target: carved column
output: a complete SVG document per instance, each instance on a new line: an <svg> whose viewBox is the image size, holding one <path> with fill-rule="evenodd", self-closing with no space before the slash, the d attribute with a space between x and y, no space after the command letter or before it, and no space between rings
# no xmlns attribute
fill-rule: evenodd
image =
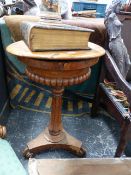
<svg viewBox="0 0 131 175"><path fill-rule="evenodd" d="M64 89L63 87L56 87L58 88L54 88L52 91L53 98L52 99L52 104L51 119L48 127L49 129L49 133L54 136L59 135L62 129L61 113L62 103L62 96Z"/></svg>

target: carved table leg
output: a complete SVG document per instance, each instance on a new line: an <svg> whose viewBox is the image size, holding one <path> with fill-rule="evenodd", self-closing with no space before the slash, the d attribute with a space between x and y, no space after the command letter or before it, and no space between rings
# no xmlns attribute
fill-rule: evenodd
<svg viewBox="0 0 131 175"><path fill-rule="evenodd" d="M0 138L5 138L6 134L6 127L1 125L0 126Z"/></svg>
<svg viewBox="0 0 131 175"><path fill-rule="evenodd" d="M71 136L63 129L61 117L62 98L62 96L64 89L63 87L55 87L52 92L53 96L52 101L52 106L51 117L49 125L45 130L44 132L43 132L36 138L27 144L27 148L24 151L24 156L28 158L33 156L33 154L52 148L54 148L59 149L59 148L67 150L81 157L85 154L85 150L82 148L82 144L81 141L80 141L75 138Z"/></svg>

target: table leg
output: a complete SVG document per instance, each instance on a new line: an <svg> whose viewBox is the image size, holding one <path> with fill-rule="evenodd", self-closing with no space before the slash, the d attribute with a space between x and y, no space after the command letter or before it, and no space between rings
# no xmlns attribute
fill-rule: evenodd
<svg viewBox="0 0 131 175"><path fill-rule="evenodd" d="M63 129L61 117L62 100L62 96L64 89L63 87L55 87L52 91L52 96L53 94L52 101L52 105L51 118L48 127L37 137L33 140L31 141L27 144L27 148L24 151L24 156L28 158L34 156L32 155L51 148L60 149L64 149L69 151L75 154L80 157L81 157L85 154L85 150L82 147L82 142L71 136Z"/></svg>

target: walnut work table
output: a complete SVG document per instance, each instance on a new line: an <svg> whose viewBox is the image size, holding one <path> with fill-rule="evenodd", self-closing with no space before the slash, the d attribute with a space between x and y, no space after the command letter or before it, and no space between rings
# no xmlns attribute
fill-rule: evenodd
<svg viewBox="0 0 131 175"><path fill-rule="evenodd" d="M84 155L86 151L82 147L82 143L78 140L70 135L63 129L61 115L62 100L62 96L64 89L64 87L79 84L83 82L88 79L91 73L90 67L97 63L99 59L99 57L105 54L105 50L101 47L95 44L91 43L88 45L90 49L86 50L68 51L55 51L35 52L31 52L24 42L25 41L19 41L12 44L7 47L7 51L12 54L16 56L21 61L27 65L26 74L32 81L52 87L52 103L51 118L48 127L38 136L33 140L28 143L26 148L24 151L24 156L28 158L37 153L51 148L59 148L67 150L75 154L80 157Z"/></svg>

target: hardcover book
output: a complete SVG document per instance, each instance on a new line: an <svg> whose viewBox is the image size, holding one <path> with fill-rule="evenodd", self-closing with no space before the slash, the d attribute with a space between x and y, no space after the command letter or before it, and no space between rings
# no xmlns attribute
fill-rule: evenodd
<svg viewBox="0 0 131 175"><path fill-rule="evenodd" d="M88 43L91 32L93 32L93 30L83 28L69 25L64 24L63 25L61 21L53 22L49 22L47 19L46 22L22 22L21 26L21 30L23 38L23 39L31 51L35 51L54 50L67 50L84 49L88 49Z"/></svg>

